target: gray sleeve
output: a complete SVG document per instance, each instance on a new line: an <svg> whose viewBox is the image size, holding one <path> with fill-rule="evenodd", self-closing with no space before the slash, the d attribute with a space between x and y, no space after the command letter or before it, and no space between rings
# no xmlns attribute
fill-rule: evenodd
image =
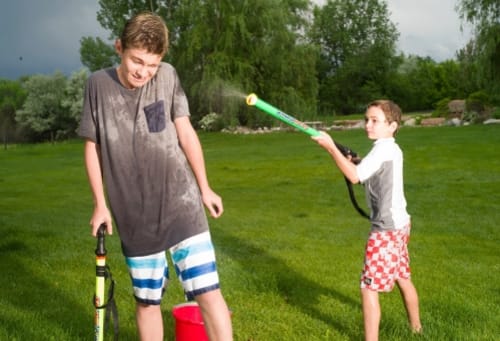
<svg viewBox="0 0 500 341"><path fill-rule="evenodd" d="M84 94L84 100L80 123L76 133L81 137L92 141L98 143L97 127L95 103L95 96L92 95L93 90L92 81L92 76L87 81Z"/></svg>
<svg viewBox="0 0 500 341"><path fill-rule="evenodd" d="M176 70L172 66L172 75L174 83L173 93L172 106L171 117L173 122L177 118L186 116L190 116L189 106L187 98L182 86Z"/></svg>

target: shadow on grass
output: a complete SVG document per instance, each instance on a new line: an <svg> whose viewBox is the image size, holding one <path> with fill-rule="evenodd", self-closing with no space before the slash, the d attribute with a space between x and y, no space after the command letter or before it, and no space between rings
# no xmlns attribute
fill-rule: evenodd
<svg viewBox="0 0 500 341"><path fill-rule="evenodd" d="M77 300L65 293L65 289L73 290L68 283L64 284L58 276L58 270L54 269L53 273L40 276L38 270L34 271L26 264L37 262L44 262L43 256L23 241L21 233L11 230L4 233L4 239L0 244L0 257L2 261L0 265L0 286L2 290L0 316L0 338L5 337L9 339L28 340L86 340L93 339L93 314L94 310L92 300L93 292L81 291L82 299ZM121 335L121 340L130 340L134 338L129 335ZM112 325L108 334L112 336ZM59 269L67 272L69 269ZM89 279L93 285L94 279ZM88 276L95 276L94 272Z"/></svg>
<svg viewBox="0 0 500 341"><path fill-rule="evenodd" d="M244 240L232 235L218 231L217 236L217 242L220 246L215 248L227 254L232 260L241 264L243 268L258 272L259 268L258 264L272 264L277 283L277 288L284 301L300 310L305 314L330 326L346 337L351 340L359 340L363 338L362 328L358 331L353 329L351 325L336 316L332 316L317 309L316 305L326 297L330 297L341 304L360 311L360 301L355 299L329 287L324 286L304 276L287 265L280 259L272 256L263 249L251 244Z"/></svg>
<svg viewBox="0 0 500 341"><path fill-rule="evenodd" d="M78 303L68 297L52 283L38 277L23 264L22 259L28 257L37 257L23 242L16 240L10 236L11 241L0 245L0 257L2 258L0 284L2 291L3 308L0 315L4 331L9 337L36 340L50 339L51 335L50 327L54 333L58 330L70 337L77 339L88 338L92 332L92 318L84 314L85 309ZM87 324L89 325L88 333L80 329ZM54 279L58 278L56 270L53 274Z"/></svg>

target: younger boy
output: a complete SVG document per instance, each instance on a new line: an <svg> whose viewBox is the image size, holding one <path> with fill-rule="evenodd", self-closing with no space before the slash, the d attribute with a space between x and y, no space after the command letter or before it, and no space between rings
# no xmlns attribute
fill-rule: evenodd
<svg viewBox="0 0 500 341"><path fill-rule="evenodd" d="M396 283L402 295L411 329L417 333L421 332L418 297L417 292L410 278L409 257L407 248L410 231L410 217L406 210L406 201L403 188L403 158L402 153L394 138L401 121L401 111L398 105L388 100L378 100L369 104L365 116L365 128L368 138L375 141L372 149L358 165L354 164L340 152L329 135L324 132L313 139L330 154L337 166L352 183L362 183L365 188L367 199L371 212L370 218L371 228L366 246L364 266L361 277L361 292L365 334L365 341L377 341L381 314L378 292L390 292Z"/></svg>

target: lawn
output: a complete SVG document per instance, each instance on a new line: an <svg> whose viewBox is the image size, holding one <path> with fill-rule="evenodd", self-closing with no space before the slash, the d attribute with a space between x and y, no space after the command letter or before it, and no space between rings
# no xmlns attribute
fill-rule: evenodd
<svg viewBox="0 0 500 341"><path fill-rule="evenodd" d="M325 152L301 133L277 133L257 135L236 135L213 133L201 135L211 185L224 199L225 213L219 220L210 219L223 292L232 311L235 340L247 341L290 340L361 340L363 336L358 283L368 225L351 207L343 179ZM408 330L399 292L382 295L381 340L497 340L500 333L500 233L496 225L500 219L500 126L403 128L397 138L405 154L405 188L413 226L410 250L414 282L419 292L424 335L415 338ZM92 339L95 241L87 225L92 209L92 201L83 166L81 141L70 141L56 144L14 145L0 152L0 257L0 288L0 340L87 340ZM115 296L119 310L121 340L136 340L133 297L117 234L107 238L108 260L117 283ZM162 305L167 339L174 340L174 321L170 312L174 305L183 302L182 290L174 275ZM342 143L364 155L371 145L361 130L331 132ZM365 203L359 186L356 190L360 203Z"/></svg>

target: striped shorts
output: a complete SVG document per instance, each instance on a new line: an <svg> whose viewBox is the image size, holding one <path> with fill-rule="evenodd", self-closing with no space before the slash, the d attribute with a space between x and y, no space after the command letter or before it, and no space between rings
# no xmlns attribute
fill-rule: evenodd
<svg viewBox="0 0 500 341"><path fill-rule="evenodd" d="M409 224L401 230L377 231L371 231L366 246L364 266L361 277L361 289L367 288L379 292L388 292L392 290L397 279L409 279L411 274L409 264L408 244L410 231L410 226Z"/></svg>
<svg viewBox="0 0 500 341"><path fill-rule="evenodd" d="M186 298L191 301L196 296L219 288L219 279L216 267L215 255L209 232L204 232L183 241L169 249L172 261L177 275L185 292ZM146 256L136 257L126 257L126 261L132 281L134 296L138 302L150 305L160 305L169 277L168 264L166 258L166 253L163 251L158 253Z"/></svg>

